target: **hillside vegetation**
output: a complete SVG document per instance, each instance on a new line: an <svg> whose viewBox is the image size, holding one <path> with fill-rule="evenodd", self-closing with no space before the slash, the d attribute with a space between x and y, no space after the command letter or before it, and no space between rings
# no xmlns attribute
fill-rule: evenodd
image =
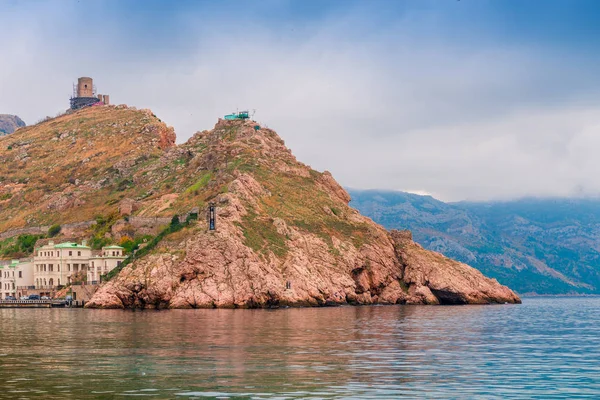
<svg viewBox="0 0 600 400"><path fill-rule="evenodd" d="M118 202L125 197L138 198L152 195L155 182L150 179L142 179L134 184L136 173L141 173L164 154L164 150L174 145L174 132L149 112L133 110L123 107L93 107L20 129L11 135L0 137L0 232L13 228L90 220L97 215L104 215L116 210Z"/></svg>

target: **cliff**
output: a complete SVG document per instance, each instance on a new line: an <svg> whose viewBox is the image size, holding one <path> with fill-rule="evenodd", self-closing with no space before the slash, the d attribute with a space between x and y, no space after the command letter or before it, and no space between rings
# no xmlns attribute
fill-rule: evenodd
<svg viewBox="0 0 600 400"><path fill-rule="evenodd" d="M19 128L27 126L18 116L5 114L0 114L0 136L8 135L12 133Z"/></svg>
<svg viewBox="0 0 600 400"><path fill-rule="evenodd" d="M143 247L132 261L100 288L87 307L106 308L160 308L310 306L337 304L447 304L520 302L513 292L467 265L426 250L413 242L409 232L389 232L348 205L350 197L328 172L318 172L298 161L275 132L250 121L219 121L212 130L197 133L186 143L176 147L174 132L149 111L117 106L92 107L25 128L0 139L0 234L31 231L57 223L69 228L64 235L91 235L95 244L132 238ZM209 231L204 215L209 203L216 204L216 231ZM182 224L171 217L181 214L184 220L190 213L201 218L189 218Z"/></svg>

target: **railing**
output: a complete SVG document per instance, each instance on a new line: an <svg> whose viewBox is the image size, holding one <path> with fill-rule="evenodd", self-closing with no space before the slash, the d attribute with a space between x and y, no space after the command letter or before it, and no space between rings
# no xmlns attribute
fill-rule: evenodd
<svg viewBox="0 0 600 400"><path fill-rule="evenodd" d="M63 289L66 285L48 286L37 286L33 285L35 286L17 286L17 290L34 290L38 289L45 290L59 290Z"/></svg>
<svg viewBox="0 0 600 400"><path fill-rule="evenodd" d="M53 299L45 300L47 299L41 300L42 299L38 300L0 300L0 304L60 304L65 303L65 300L51 300Z"/></svg>

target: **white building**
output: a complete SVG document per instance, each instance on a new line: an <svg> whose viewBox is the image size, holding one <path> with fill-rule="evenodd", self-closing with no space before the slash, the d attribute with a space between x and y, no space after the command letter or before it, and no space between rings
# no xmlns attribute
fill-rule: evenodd
<svg viewBox="0 0 600 400"><path fill-rule="evenodd" d="M125 258L123 248L119 246L107 246L102 248L101 253L92 257L89 262L89 266L87 274L87 283L99 283L101 275L104 275L111 271L122 263Z"/></svg>
<svg viewBox="0 0 600 400"><path fill-rule="evenodd" d="M33 262L29 259L25 259L21 260L13 260L10 264L6 265L0 266L0 297L5 298L8 296L12 296L18 299L23 295L23 288L31 288L34 284Z"/></svg>
<svg viewBox="0 0 600 400"><path fill-rule="evenodd" d="M94 272L105 274L121 263L125 258L122 247L116 246L108 246L103 248L99 255L94 255L91 248L87 246L85 242L81 244L73 243L64 243L56 244L49 242L48 244L35 249L34 262L34 284L37 289L47 289L52 290L59 286L65 285L69 283L87 281L91 283L100 279L100 275L90 275L92 263Z"/></svg>
<svg viewBox="0 0 600 400"><path fill-rule="evenodd" d="M50 242L46 245L35 249L34 256L34 284L37 289L53 289L57 286L65 285L71 282L72 277L74 281L79 277L85 276L89 260L92 256L92 252L91 248L85 245L85 242L81 244L73 243L66 243L56 244Z"/></svg>

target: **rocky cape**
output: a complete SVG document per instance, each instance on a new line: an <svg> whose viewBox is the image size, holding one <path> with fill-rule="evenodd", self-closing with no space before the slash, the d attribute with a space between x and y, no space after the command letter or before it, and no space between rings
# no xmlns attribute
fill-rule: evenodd
<svg viewBox="0 0 600 400"><path fill-rule="evenodd" d="M7 135L13 133L16 129L27 126L26 125L23 120L21 120L18 116L6 114L0 114L0 136Z"/></svg>
<svg viewBox="0 0 600 400"><path fill-rule="evenodd" d="M427 250L413 242L409 231L388 231L349 206L350 197L328 172L319 172L298 161L275 132L253 121L218 121L213 130L198 132L184 144L175 145L175 133L150 111L123 106L92 107L26 127L0 140L0 244L21 233L45 233L50 225L61 224L63 234L89 239L93 246L134 238L145 238L136 257L101 286L87 306L97 308L245 308L350 304L462 304L517 303L521 300L511 290L469 266ZM204 217L208 204L216 205L217 229L211 232ZM187 222L175 231L167 229L172 219Z"/></svg>
<svg viewBox="0 0 600 400"><path fill-rule="evenodd" d="M212 180L219 183L219 192L211 199L217 206L217 231L209 231L204 220L187 232L165 240L164 248L125 267L116 278L103 285L86 307L95 308L244 308L294 306L317 306L347 304L461 304L520 303L519 297L496 281L485 277L476 269L425 249L413 242L410 232L387 231L349 206L350 197L328 172L320 173L297 161L276 133L269 129L255 129L256 123L219 121L214 130L197 134L183 147L192 152L200 143L205 155L233 155L232 160L212 159ZM228 173L229 164L239 164Z"/></svg>

